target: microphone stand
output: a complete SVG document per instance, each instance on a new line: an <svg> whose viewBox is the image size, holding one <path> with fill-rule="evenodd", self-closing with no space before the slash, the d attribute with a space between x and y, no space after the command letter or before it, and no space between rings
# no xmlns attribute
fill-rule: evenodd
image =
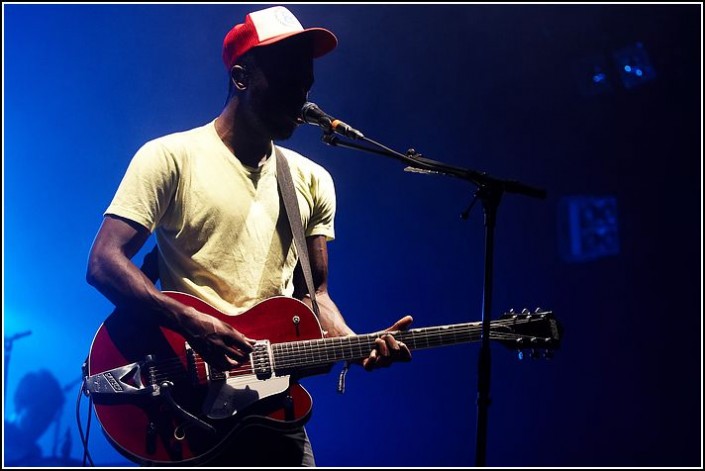
<svg viewBox="0 0 705 471"><path fill-rule="evenodd" d="M356 149L397 159L408 165L404 170L419 173L434 173L457 177L471 182L477 186L473 201L461 217L466 220L470 210L478 198L482 202L484 213L485 239L484 244L484 261L481 342L478 363L477 421L476 436L476 466L485 466L487 437L487 412L491 401L489 396L491 363L490 336L490 322L492 305L494 250L494 238L497 210L503 193L515 193L542 199L546 196L545 190L533 187L514 180L503 180L489 176L487 173L453 166L425 158L410 148L405 155L365 137L362 140L374 145L377 149L342 140L329 131L324 131L322 141L329 145Z"/></svg>

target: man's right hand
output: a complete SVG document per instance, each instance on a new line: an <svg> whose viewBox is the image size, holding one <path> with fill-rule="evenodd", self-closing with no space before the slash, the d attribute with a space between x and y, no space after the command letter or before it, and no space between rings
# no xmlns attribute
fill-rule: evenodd
<svg viewBox="0 0 705 471"><path fill-rule="evenodd" d="M199 312L194 308L188 307L178 318L182 333L193 349L210 365L222 371L227 371L249 361L249 355L252 351L255 340L249 338L228 324L212 316Z"/></svg>
<svg viewBox="0 0 705 471"><path fill-rule="evenodd" d="M152 280L133 264L131 259L141 248L150 235L149 229L129 219L108 215L104 219L90 252L87 274L87 280L116 305L140 310L151 311L157 318L158 323L182 334L194 349L206 362L223 371L229 370L248 360L248 356L252 350L255 340L248 338L226 323L193 308L182 304L157 290Z"/></svg>

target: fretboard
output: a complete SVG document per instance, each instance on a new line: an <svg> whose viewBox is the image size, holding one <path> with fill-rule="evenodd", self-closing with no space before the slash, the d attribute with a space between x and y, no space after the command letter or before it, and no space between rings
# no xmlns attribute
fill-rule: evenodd
<svg viewBox="0 0 705 471"><path fill-rule="evenodd" d="M272 345L272 350L274 358L274 369L278 371L286 371L323 365L345 360L354 360L367 357L375 345L375 340L385 332L378 332L369 334L343 337L338 337L280 343ZM479 341L481 337L481 322L467 323L430 327L391 332L397 340L404 342L410 350L426 349L443 346ZM502 338L502 333L493 331L498 323L505 324L512 321L493 321L491 325L490 338Z"/></svg>

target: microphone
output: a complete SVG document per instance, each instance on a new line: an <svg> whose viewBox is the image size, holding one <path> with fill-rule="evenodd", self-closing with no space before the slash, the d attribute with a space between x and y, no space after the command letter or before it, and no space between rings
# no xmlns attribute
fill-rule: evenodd
<svg viewBox="0 0 705 471"><path fill-rule="evenodd" d="M301 118L304 122L318 126L329 132L334 132L352 139L361 139L365 137L361 132L353 128L347 124L327 114L323 111L314 103L310 102L306 102L301 109Z"/></svg>

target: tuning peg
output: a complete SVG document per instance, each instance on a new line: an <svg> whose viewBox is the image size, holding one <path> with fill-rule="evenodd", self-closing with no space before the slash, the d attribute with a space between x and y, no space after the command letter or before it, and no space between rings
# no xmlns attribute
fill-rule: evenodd
<svg viewBox="0 0 705 471"><path fill-rule="evenodd" d="M530 312L527 308L523 308L525 309L522 309L521 314L528 315L526 314L530 314Z"/></svg>
<svg viewBox="0 0 705 471"><path fill-rule="evenodd" d="M544 359L549 360L553 359L554 355L552 350L550 350L548 349L544 351L543 356Z"/></svg>
<svg viewBox="0 0 705 471"><path fill-rule="evenodd" d="M533 360L541 358L541 353L535 349L531 349L530 355Z"/></svg>

